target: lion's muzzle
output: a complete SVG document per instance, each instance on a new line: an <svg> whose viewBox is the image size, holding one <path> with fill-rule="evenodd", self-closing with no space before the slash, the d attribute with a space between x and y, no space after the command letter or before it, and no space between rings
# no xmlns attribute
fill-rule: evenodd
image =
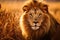
<svg viewBox="0 0 60 40"><path fill-rule="evenodd" d="M40 28L37 24L39 23L36 21L32 22L34 23L34 26L30 27L34 30L38 30Z"/></svg>

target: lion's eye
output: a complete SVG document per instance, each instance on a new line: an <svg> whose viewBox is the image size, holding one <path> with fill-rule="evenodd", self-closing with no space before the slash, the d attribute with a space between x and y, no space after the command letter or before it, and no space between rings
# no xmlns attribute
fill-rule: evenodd
<svg viewBox="0 0 60 40"><path fill-rule="evenodd" d="M29 15L32 17L32 14Z"/></svg>
<svg viewBox="0 0 60 40"><path fill-rule="evenodd" d="M40 18L42 14L40 12L39 16Z"/></svg>

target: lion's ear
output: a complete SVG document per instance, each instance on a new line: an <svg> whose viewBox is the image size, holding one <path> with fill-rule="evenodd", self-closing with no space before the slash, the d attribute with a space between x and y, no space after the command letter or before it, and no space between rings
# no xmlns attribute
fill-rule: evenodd
<svg viewBox="0 0 60 40"><path fill-rule="evenodd" d="M48 12L48 5L43 5L43 10L44 12Z"/></svg>
<svg viewBox="0 0 60 40"><path fill-rule="evenodd" d="M23 10L24 12L29 10L29 8L26 4L23 8Z"/></svg>

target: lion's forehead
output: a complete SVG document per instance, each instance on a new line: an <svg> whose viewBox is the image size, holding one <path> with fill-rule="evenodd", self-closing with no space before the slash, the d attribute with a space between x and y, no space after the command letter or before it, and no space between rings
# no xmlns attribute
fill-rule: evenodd
<svg viewBox="0 0 60 40"><path fill-rule="evenodd" d="M39 14L37 13L42 13L44 12L40 9L31 9L28 11L32 13L36 13Z"/></svg>
<svg viewBox="0 0 60 40"><path fill-rule="evenodd" d="M37 18L35 17L39 16L39 14L43 14L43 10L42 12L41 9L33 9L29 10L28 14L32 13L33 17Z"/></svg>

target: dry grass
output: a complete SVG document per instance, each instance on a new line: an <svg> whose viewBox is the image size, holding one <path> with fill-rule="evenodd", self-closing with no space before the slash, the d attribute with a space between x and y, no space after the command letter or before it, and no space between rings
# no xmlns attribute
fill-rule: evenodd
<svg viewBox="0 0 60 40"><path fill-rule="evenodd" d="M5 3L0 3L2 4L2 8L0 10L0 40L21 40L22 39L21 36L21 32L19 26L19 20L21 13L22 15L21 7L22 5L18 3L17 4L15 3L10 3L12 4L8 3L9 4Z"/></svg>
<svg viewBox="0 0 60 40"><path fill-rule="evenodd" d="M16 40L14 39L19 40L20 40L21 36L20 37L21 32L19 28L19 22L20 14L19 13L15 11L14 13L14 11L10 12L7 12L4 10L0 12L0 40ZM19 33L18 34L18 32L19 32Z"/></svg>

